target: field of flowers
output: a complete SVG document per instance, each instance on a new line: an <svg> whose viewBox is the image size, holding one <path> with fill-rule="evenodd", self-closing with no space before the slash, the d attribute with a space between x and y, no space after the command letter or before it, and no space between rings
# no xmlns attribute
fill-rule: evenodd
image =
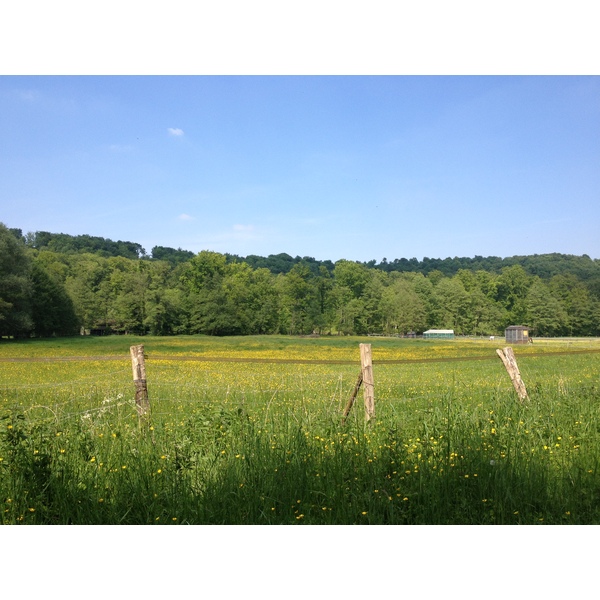
<svg viewBox="0 0 600 600"><path fill-rule="evenodd" d="M597 340L543 340L514 349L531 401L520 404L495 350L505 342L476 339L446 341L375 338L202 337L140 338L107 337L0 342L0 507L3 523L146 524L593 524L600 523L600 407L599 400L600 344ZM360 397L344 426L340 417L360 371L358 343L369 342L373 348L376 418L365 424ZM151 412L150 420L139 422L134 404L129 345L144 343Z"/></svg>

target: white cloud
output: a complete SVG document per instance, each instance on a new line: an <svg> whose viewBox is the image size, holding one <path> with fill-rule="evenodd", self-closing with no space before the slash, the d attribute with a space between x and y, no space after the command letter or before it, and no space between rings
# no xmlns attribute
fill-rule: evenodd
<svg viewBox="0 0 600 600"><path fill-rule="evenodd" d="M243 232L249 232L254 230L254 226L253 225L249 225L235 224L233 227L234 231Z"/></svg>
<svg viewBox="0 0 600 600"><path fill-rule="evenodd" d="M192 221L196 218L187 214L183 213L184 214L179 215L178 219L182 221Z"/></svg>
<svg viewBox="0 0 600 600"><path fill-rule="evenodd" d="M0 91L0 97L12 100L17 100L29 103L33 103L40 99L40 93L34 90L13 89L7 90L9 89Z"/></svg>
<svg viewBox="0 0 600 600"><path fill-rule="evenodd" d="M174 136L179 137L184 135L184 131L182 129L176 128L168 128L167 130L169 134L170 135Z"/></svg>

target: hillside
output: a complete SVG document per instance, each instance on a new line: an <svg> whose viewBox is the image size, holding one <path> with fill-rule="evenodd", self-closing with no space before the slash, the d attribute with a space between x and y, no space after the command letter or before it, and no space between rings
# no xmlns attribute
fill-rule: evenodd
<svg viewBox="0 0 600 600"><path fill-rule="evenodd" d="M120 333L171 335L181 334L242 335L262 334L401 335L420 333L430 328L452 329L459 335L498 335L509 325L526 324L533 328L536 336L600 336L600 262L589 257L554 254L497 258L396 259L390 262L319 261L310 257L293 257L287 254L243 257L204 250L197 254L180 249L154 247L150 257L139 244L92 237L40 232L25 235L0 224L0 336L13 337L68 335L83 331L97 334Z"/></svg>
<svg viewBox="0 0 600 600"><path fill-rule="evenodd" d="M380 262L373 260L359 263L367 267L387 272L412 273L421 273L425 275L438 271L449 277L456 275L460 270L479 271L500 274L503 268L520 265L528 275L539 277L546 280L558 275L570 274L585 282L600 277L600 260L591 258L586 255L579 256L556 253L499 258L495 256L490 256L431 258L425 257L421 260L414 258L396 258L390 261L385 258ZM75 236L65 234L40 231L23 235L21 229L12 229L13 234L22 239L28 247L38 250L47 250L65 254L90 253L105 257L116 256L132 259L140 258L169 261L176 264L189 261L195 254L190 251L160 246L153 247L150 256L140 244L128 241L114 241L108 238L96 237L84 234ZM305 263L314 275L318 275L321 267L333 273L334 263L330 260L320 261L308 256L302 257L282 253L265 257L255 255L241 256L233 254L225 254L228 262L245 262L254 269L267 268L274 274L287 273L298 263Z"/></svg>

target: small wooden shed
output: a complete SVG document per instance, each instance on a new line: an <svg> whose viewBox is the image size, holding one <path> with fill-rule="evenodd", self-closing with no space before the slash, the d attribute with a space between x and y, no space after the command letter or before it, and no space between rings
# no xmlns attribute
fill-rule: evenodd
<svg viewBox="0 0 600 600"><path fill-rule="evenodd" d="M505 329L505 339L507 343L516 344L526 344L530 342L531 338L531 327L523 325L513 325L515 326L510 326Z"/></svg>

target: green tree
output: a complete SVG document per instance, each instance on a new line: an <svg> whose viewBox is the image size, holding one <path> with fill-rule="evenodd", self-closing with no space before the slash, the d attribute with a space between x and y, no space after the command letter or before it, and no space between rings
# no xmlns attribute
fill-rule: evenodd
<svg viewBox="0 0 600 600"><path fill-rule="evenodd" d="M431 282L433 286L437 286L445 277L444 273L439 270L435 269L435 270L430 271L427 276L427 279Z"/></svg>
<svg viewBox="0 0 600 600"><path fill-rule="evenodd" d="M207 251L201 251L185 265L180 279L189 292L189 298L190 322L193 333L205 333L211 335L226 335L234 333L240 333L244 320L243 315L236 315L234 308L241 298L227 297L227 290L232 295L241 291L231 280L228 284L230 289L226 289L225 280L227 273L232 274L228 268L226 256L217 252ZM240 275L239 279L244 277Z"/></svg>
<svg viewBox="0 0 600 600"><path fill-rule="evenodd" d="M119 291L114 301L113 311L114 327L118 330L127 333L133 333L142 335L146 333L146 297L150 281L149 273L143 261L138 261L134 269L123 272Z"/></svg>
<svg viewBox="0 0 600 600"><path fill-rule="evenodd" d="M181 248L175 249L168 247L156 246L151 249L151 255L153 259L167 261L173 264L177 264L188 261L194 257L194 253L189 251L182 250Z"/></svg>
<svg viewBox="0 0 600 600"><path fill-rule="evenodd" d="M539 336L552 336L563 335L567 328L568 318L566 312L560 302L551 293L548 288L539 278L536 278L529 289L526 299L526 318L530 326L534 328L535 334Z"/></svg>
<svg viewBox="0 0 600 600"><path fill-rule="evenodd" d="M41 337L75 335L78 331L78 322L73 303L63 286L51 277L41 264L33 260L31 267L31 276L33 287L33 292L31 302L31 314L34 326L33 333Z"/></svg>
<svg viewBox="0 0 600 600"><path fill-rule="evenodd" d="M364 301L360 298L356 298L348 287L336 285L332 290L330 295L333 311L333 328L338 334L347 335L362 334L366 328Z"/></svg>
<svg viewBox="0 0 600 600"><path fill-rule="evenodd" d="M492 299L498 294L494 276L483 271L476 272L460 269L454 278L461 283L468 294L468 298L462 312L462 332L466 334L487 335L499 333L502 329L507 316L503 307Z"/></svg>
<svg viewBox="0 0 600 600"><path fill-rule="evenodd" d="M270 334L277 333L279 329L279 320L281 300L278 290L275 284L275 278L267 268L259 268L251 272L250 281L250 309L249 313L250 319L250 325L249 332L255 334Z"/></svg>
<svg viewBox="0 0 600 600"><path fill-rule="evenodd" d="M426 310L424 302L409 281L403 278L395 281L383 291L381 302L381 312L383 316L383 331L388 334L405 334L411 332L423 331L426 327Z"/></svg>
<svg viewBox="0 0 600 600"><path fill-rule="evenodd" d="M306 264L301 262L294 265L288 274L282 277L282 307L284 311L283 317L290 334L309 334L318 326L319 300L317 288L314 284L310 269Z"/></svg>
<svg viewBox="0 0 600 600"><path fill-rule="evenodd" d="M340 260L335 263L333 274L336 285L348 288L351 292L354 298L358 299L362 296L369 281L370 277L370 271L362 264L346 260Z"/></svg>
<svg viewBox="0 0 600 600"><path fill-rule="evenodd" d="M477 270L475 273L478 287L486 297L495 300L498 298L498 276L483 270Z"/></svg>
<svg viewBox="0 0 600 600"><path fill-rule="evenodd" d="M421 273L416 273L414 274L404 274L405 277L410 276L410 280L414 290L421 299L426 313L426 322L424 329L432 327L437 327L434 294L434 287L430 279L426 277Z"/></svg>
<svg viewBox="0 0 600 600"><path fill-rule="evenodd" d="M270 272L266 269L253 270L246 262L227 262L227 257L215 252L203 251L184 266L181 279L189 294L190 325L193 332L200 332L215 335L225 335L276 332L279 321L279 291ZM297 305L291 305L293 315L296 320L294 327L298 325L298 317L302 321L302 311L304 298L301 291L288 286L288 292L299 294ZM299 266L290 281L302 270ZM296 287L301 287L305 281L301 279Z"/></svg>
<svg viewBox="0 0 600 600"><path fill-rule="evenodd" d="M174 288L160 289L158 289L148 291L146 298L145 318L143 324L150 334L159 336L166 335L175 335L188 333L188 321L181 290Z"/></svg>
<svg viewBox="0 0 600 600"><path fill-rule="evenodd" d="M434 312L437 324L436 327L454 329L456 333L466 333L468 325L469 296L459 278L443 278L434 288L433 298L435 307Z"/></svg>
<svg viewBox="0 0 600 600"><path fill-rule="evenodd" d="M0 223L0 335L20 337L28 335L32 330L34 325L31 313L31 296L33 289L30 275L30 261L27 255L24 243L2 223Z"/></svg>
<svg viewBox="0 0 600 600"><path fill-rule="evenodd" d="M188 288L196 292L216 289L221 285L222 279L225 273L227 260L225 255L216 252L204 250L199 253L186 263L181 278Z"/></svg>
<svg viewBox="0 0 600 600"><path fill-rule="evenodd" d="M334 281L330 271L323 265L319 265L319 274L315 279L315 283L317 292L318 314L316 325L320 334L326 329L331 330L333 319L331 307L331 299L330 295L334 285Z"/></svg>
<svg viewBox="0 0 600 600"><path fill-rule="evenodd" d="M357 333L379 333L383 331L383 327L382 300L384 292L389 283L389 276L384 272L377 270L370 270L368 273L368 279L361 297L364 307L359 323L359 328Z"/></svg>
<svg viewBox="0 0 600 600"><path fill-rule="evenodd" d="M526 297L533 280L526 272L522 266L517 264L512 266L502 268L502 272L497 281L497 293L496 300L506 309L507 321L504 325L517 324L523 324L527 319Z"/></svg>
<svg viewBox="0 0 600 600"><path fill-rule="evenodd" d="M597 328L594 316L597 311L597 303L593 298L588 289L574 274L563 274L554 276L549 282L548 287L554 297L560 301L564 308L567 314L567 329L569 335L582 336L595 335Z"/></svg>
<svg viewBox="0 0 600 600"><path fill-rule="evenodd" d="M67 292L73 301L78 321L85 329L91 329L106 323L106 304L98 293L101 284L109 273L106 259L96 255L84 254L74 256L71 263L70 272L66 279L65 286Z"/></svg>
<svg viewBox="0 0 600 600"><path fill-rule="evenodd" d="M373 300L377 293L377 283L368 287L371 280L371 273L367 267L359 263L346 260L338 260L333 270L334 286L330 295L331 299L334 317L333 325L337 332L346 335L367 333L369 329L369 320L368 303L373 312L372 316L376 319Z"/></svg>
<svg viewBox="0 0 600 600"><path fill-rule="evenodd" d="M184 291L181 287L177 270L170 262L155 260L147 264L150 279L148 289L145 295L145 314L144 325L152 335L174 335L182 333L188 333L188 316L185 309L184 298Z"/></svg>
<svg viewBox="0 0 600 600"><path fill-rule="evenodd" d="M500 304L495 302L490 298L478 287L469 292L464 314L464 333L476 335L493 335L502 333L507 317L506 311Z"/></svg>

